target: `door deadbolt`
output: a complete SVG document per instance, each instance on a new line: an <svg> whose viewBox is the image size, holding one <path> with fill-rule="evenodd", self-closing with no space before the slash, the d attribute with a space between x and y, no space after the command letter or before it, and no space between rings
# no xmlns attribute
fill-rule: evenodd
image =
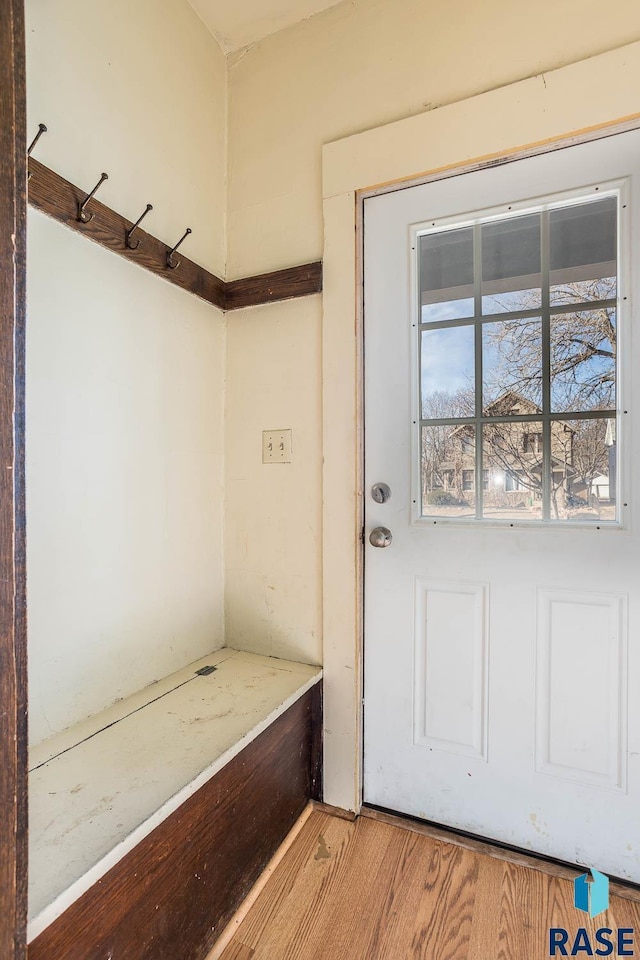
<svg viewBox="0 0 640 960"><path fill-rule="evenodd" d="M371 498L377 503L382 504L388 501L391 496L391 490L388 484L383 482L379 483L375 483L371 489Z"/></svg>
<svg viewBox="0 0 640 960"><path fill-rule="evenodd" d="M392 543L392 533L388 528L381 526L373 529L369 536L369 541L372 546L379 548L386 548Z"/></svg>

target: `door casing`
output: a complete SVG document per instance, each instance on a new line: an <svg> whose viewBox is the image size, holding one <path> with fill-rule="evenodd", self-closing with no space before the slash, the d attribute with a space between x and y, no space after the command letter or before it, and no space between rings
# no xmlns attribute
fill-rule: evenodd
<svg viewBox="0 0 640 960"><path fill-rule="evenodd" d="M546 74L544 83L526 80L423 114L326 145L323 150L323 205L325 228L323 308L323 591L325 704L324 755L324 796L326 803L357 812L362 804L363 585L364 449L363 385L364 353L362 285L363 257L363 203L366 198L602 138L640 127L640 44L635 43ZM497 127L496 112L501 116L503 126Z"/></svg>

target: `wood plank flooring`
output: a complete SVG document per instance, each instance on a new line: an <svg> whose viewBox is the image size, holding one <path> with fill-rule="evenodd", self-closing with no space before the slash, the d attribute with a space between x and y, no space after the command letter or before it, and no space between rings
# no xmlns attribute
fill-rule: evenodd
<svg viewBox="0 0 640 960"><path fill-rule="evenodd" d="M612 896L609 910L594 920L574 909L572 881L477 852L394 825L362 817L352 822L314 810L220 955L220 960L445 960L541 960L549 956L549 927L565 927L573 938L579 927L585 927L592 936L597 927L635 927L637 947L633 955L640 957L640 903Z"/></svg>

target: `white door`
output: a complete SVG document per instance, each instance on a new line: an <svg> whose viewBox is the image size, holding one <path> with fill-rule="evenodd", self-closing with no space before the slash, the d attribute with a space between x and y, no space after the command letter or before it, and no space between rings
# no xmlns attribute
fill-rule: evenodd
<svg viewBox="0 0 640 960"><path fill-rule="evenodd" d="M640 368L639 307L640 133L636 131L365 200L365 435L366 439L364 801L640 882L640 534L639 530L640 444L632 403Z"/></svg>

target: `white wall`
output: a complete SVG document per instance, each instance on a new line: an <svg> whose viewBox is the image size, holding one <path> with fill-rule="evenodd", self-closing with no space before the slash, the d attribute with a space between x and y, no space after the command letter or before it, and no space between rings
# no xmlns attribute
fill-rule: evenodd
<svg viewBox="0 0 640 960"><path fill-rule="evenodd" d="M230 279L312 260L323 255L321 152L324 143L435 108L620 46L640 37L640 7L635 0L621 0L611 7L594 0L429 0L351 0L229 56L229 142L228 275ZM261 306L233 314L228 321L227 485L226 539L228 635L262 652L264 637L289 637L288 650L302 659L319 660L322 655L321 507L331 491L322 489L322 424L317 402L322 390L321 296L289 304ZM293 426L298 453L289 469L260 465L259 431L272 427ZM495 130L506 130L514 118L497 114L489 121ZM344 465L347 473L354 470L355 448ZM342 429L338 421L324 424L325 432ZM244 391L238 385L243 373L251 378ZM281 541L287 544L286 556L278 553ZM344 260L344 270L352 270L352 260ZM325 645L338 641L325 635ZM294 374L293 363L304 367ZM250 630L259 621L262 630Z"/></svg>
<svg viewBox="0 0 640 960"><path fill-rule="evenodd" d="M28 584L31 740L35 742L223 644L223 505L224 319L216 309L128 263L38 213L30 211L28 260L27 452ZM28 124L31 136L41 120L50 128L37 147L37 158L70 180L90 190L104 169L110 176L98 195L104 202L134 220L149 201L155 206L145 225L159 238L173 244L189 224L193 231L184 253L220 275L225 271L226 78L224 57L186 0L95 0L91 2L27 0Z"/></svg>

